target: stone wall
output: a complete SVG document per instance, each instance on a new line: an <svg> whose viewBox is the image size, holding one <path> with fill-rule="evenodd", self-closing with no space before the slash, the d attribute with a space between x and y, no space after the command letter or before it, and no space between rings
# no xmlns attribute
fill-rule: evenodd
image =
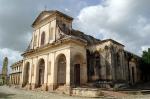
<svg viewBox="0 0 150 99"><path fill-rule="evenodd" d="M125 71L124 67L125 69L124 59L123 46L117 45L111 42L111 41L107 41L109 42L106 42L102 44L92 45L94 46L89 47L88 52L89 55L87 56L90 61L94 63L90 63L89 61L88 65L90 65L89 68L90 68L94 71L89 71L92 77L96 71L93 70L99 70L99 77L97 77L97 79L110 80L124 80L125 78L125 74L124 69ZM100 62L99 64L99 68L96 68L96 61L99 62ZM97 58L99 58L99 61L97 61L96 57ZM97 69L94 69L95 68Z"/></svg>

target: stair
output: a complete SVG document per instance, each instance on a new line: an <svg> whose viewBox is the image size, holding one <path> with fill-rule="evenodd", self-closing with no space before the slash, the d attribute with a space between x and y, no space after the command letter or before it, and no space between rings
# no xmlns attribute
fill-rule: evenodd
<svg viewBox="0 0 150 99"><path fill-rule="evenodd" d="M67 90L66 86L64 85L60 85L62 86L58 86L58 88L54 91L61 94L66 94Z"/></svg>
<svg viewBox="0 0 150 99"><path fill-rule="evenodd" d="M36 91L42 91L42 87L38 87L38 88L33 89Z"/></svg>
<svg viewBox="0 0 150 99"><path fill-rule="evenodd" d="M119 92L109 91L102 91L104 95L104 96L108 96L116 98L123 97L127 96L127 94Z"/></svg>

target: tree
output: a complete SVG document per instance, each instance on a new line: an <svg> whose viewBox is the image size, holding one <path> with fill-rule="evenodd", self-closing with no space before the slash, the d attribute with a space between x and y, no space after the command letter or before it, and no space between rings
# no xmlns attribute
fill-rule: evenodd
<svg viewBox="0 0 150 99"><path fill-rule="evenodd" d="M6 84L7 82L7 78L8 66L8 58L6 56L3 61L2 74L3 84Z"/></svg>
<svg viewBox="0 0 150 99"><path fill-rule="evenodd" d="M150 48L148 48L148 51L143 51L142 58L141 66L142 74L143 77L142 77L144 81L150 81L150 70L149 72L150 68Z"/></svg>

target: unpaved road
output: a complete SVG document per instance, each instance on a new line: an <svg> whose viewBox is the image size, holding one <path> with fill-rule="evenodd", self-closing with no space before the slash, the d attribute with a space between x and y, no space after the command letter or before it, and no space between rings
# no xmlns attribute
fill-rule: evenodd
<svg viewBox="0 0 150 99"><path fill-rule="evenodd" d="M9 88L8 86L0 86L0 99L88 99L86 98L80 97L76 97L65 95L53 93L40 91L30 91L29 89L29 91L21 89L11 88L13 87ZM93 98L88 98L91 99Z"/></svg>
<svg viewBox="0 0 150 99"><path fill-rule="evenodd" d="M30 91L29 89L29 91L21 89L11 88L13 87L9 88L8 86L0 86L0 99L101 99L99 98L93 98L77 97L71 96L58 94L54 93L39 91ZM150 99L150 94L146 95L131 95L124 97L120 97L117 99ZM106 98L101 98L104 99L115 99L113 98L108 98L104 97Z"/></svg>

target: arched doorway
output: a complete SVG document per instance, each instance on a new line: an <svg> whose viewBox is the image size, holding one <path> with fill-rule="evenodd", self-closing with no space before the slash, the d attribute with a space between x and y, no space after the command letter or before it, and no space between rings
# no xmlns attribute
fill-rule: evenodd
<svg viewBox="0 0 150 99"><path fill-rule="evenodd" d="M79 86L81 82L81 76L85 76L80 74L84 71L82 71L84 67L82 66L83 64L83 57L79 54L78 54L74 56L73 60L74 64L73 62L74 68L74 84L75 86Z"/></svg>
<svg viewBox="0 0 150 99"><path fill-rule="evenodd" d="M39 63L38 64L38 87L41 87L44 83L44 77L45 67L45 63L44 59L40 59Z"/></svg>
<svg viewBox="0 0 150 99"><path fill-rule="evenodd" d="M29 73L30 69L29 71L30 67L30 63L28 61L25 65L24 70L24 85L22 86L26 86L29 82Z"/></svg>
<svg viewBox="0 0 150 99"><path fill-rule="evenodd" d="M64 85L66 82L66 58L64 54L62 54L58 56L57 63L57 84L60 85Z"/></svg>

